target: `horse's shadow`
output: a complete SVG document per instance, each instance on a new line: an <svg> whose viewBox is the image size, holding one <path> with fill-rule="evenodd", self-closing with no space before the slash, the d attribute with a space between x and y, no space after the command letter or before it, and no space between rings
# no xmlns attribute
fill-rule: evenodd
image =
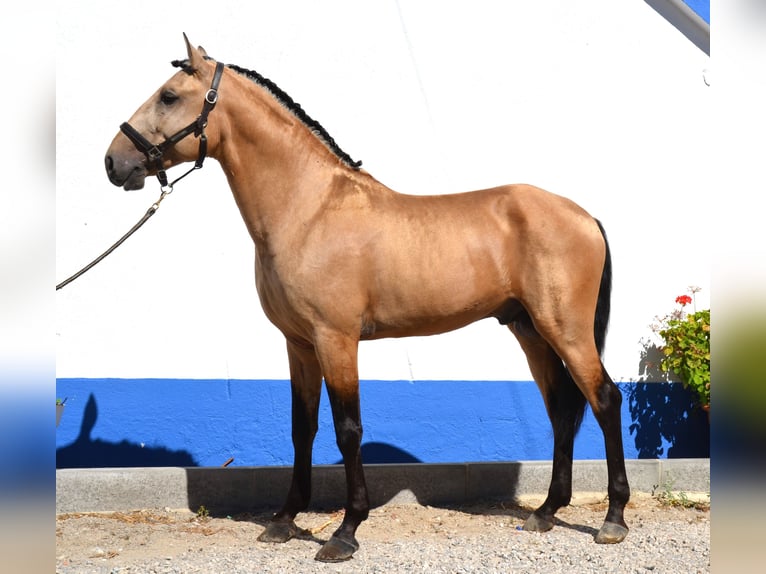
<svg viewBox="0 0 766 574"><path fill-rule="evenodd" d="M173 450L160 446L150 447L125 440L118 442L112 442L92 438L91 434L98 420L98 407L94 396L91 392L85 407L79 434L73 442L56 450L56 469L110 467L118 468L133 467L156 467L173 466L190 467L198 465L191 454L182 450Z"/></svg>
<svg viewBox="0 0 766 574"><path fill-rule="evenodd" d="M368 442L361 445L361 453L364 464L403 464L422 463L422 461L411 453L399 447L387 443L377 442ZM343 460L341 458L333 464L339 465L343 465Z"/></svg>
<svg viewBox="0 0 766 574"><path fill-rule="evenodd" d="M561 527L577 532L581 533L586 534L595 538L599 531L599 529L589 526L577 524L572 524L562 520L558 518L554 518L554 522L557 527Z"/></svg>
<svg viewBox="0 0 766 574"><path fill-rule="evenodd" d="M509 502L477 503L468 506L462 505L458 506L448 505L443 506L459 511L482 516L482 515L501 516L510 518L523 523L533 513L536 508L530 505L514 501ZM598 529L591 526L571 523L556 516L554 516L554 528L563 528L595 537L598 533ZM516 528L521 529L521 525ZM606 511L606 505L603 510ZM441 508L442 506L436 505Z"/></svg>
<svg viewBox="0 0 766 574"><path fill-rule="evenodd" d="M478 503L465 505L451 504L434 504L430 506L448 511L453 511L478 516L494 516L505 517L520 525L515 528L520 531L524 522L535 509L529 506L513 502L497 502L493 503ZM313 511L330 515L327 524L319 526L321 533L328 532L322 537L318 536L316 529L302 528L295 537L296 539L317 544L321 546L327 542L333 530L340 525L340 518L333 518L333 515L342 511L342 506L335 507L312 508ZM247 522L265 529L274 514L270 512L262 511L255 513L245 513L226 517L239 522ZM562 528L593 537L597 535L598 529L587 525L570 523L555 516L554 521L554 528ZM427 532L427 524L423 524L423 533ZM300 524L301 516L296 517L296 523ZM450 519L445 519L446 525ZM373 504L373 508L380 507Z"/></svg>

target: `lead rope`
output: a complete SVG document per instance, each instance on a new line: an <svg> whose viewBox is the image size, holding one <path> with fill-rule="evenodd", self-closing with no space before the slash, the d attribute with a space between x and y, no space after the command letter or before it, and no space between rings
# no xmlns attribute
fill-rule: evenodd
<svg viewBox="0 0 766 574"><path fill-rule="evenodd" d="M157 201L153 203L141 219L125 234L102 254L80 270L62 282L56 285L56 290L59 290L81 276L101 261L110 254L149 220L156 212L159 208L161 202L168 194L172 192L172 184L164 188L160 196Z"/></svg>

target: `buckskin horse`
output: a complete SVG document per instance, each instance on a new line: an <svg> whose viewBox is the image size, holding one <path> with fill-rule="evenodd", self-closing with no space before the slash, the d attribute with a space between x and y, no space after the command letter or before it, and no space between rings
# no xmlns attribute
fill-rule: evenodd
<svg viewBox="0 0 766 574"><path fill-rule="evenodd" d="M184 37L188 58L172 62L179 70L123 124L106 152L105 165L110 182L127 190L142 189L147 176L156 175L166 190L168 168L192 160L198 168L207 154L220 163L255 247L256 288L265 314L286 338L292 397L293 478L283 507L274 516L258 539L264 542L286 542L299 532L294 517L308 507L311 491L312 444L317 430L321 383L324 378L331 404L337 443L344 462L347 493L343 522L317 553L316 560L332 562L350 559L359 546L355 534L370 508L360 449L362 434L357 358L359 340L438 334L481 320L493 317L512 331L525 353L532 374L542 394L553 429L552 477L546 500L526 519L524 530L542 532L553 528L556 510L569 503L572 491L573 443L587 404L594 414L605 438L609 504L604 523L594 538L597 543L620 543L629 531L622 515L630 494L625 468L620 416L621 394L601 362L610 308L611 258L602 224L570 200L530 185L510 185L471 192L436 195L411 195L395 192L376 180L337 145L324 128L270 80L253 71L215 61Z"/></svg>

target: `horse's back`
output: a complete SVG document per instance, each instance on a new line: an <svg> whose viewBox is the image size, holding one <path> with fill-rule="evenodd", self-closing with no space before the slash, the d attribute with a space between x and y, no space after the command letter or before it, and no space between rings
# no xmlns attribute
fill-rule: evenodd
<svg viewBox="0 0 766 574"><path fill-rule="evenodd" d="M593 256L592 264L603 260L604 242L596 220L578 204L567 198L528 184L512 184L476 191L430 196L395 195L390 212L381 225L389 225L394 245L401 243L395 237L403 238L407 246L405 252L421 251L444 260L461 256L470 257L484 251L497 264L508 269L518 267L522 262L533 267L536 259L543 258L541 263L547 265L550 258L569 258L579 252L581 257Z"/></svg>
<svg viewBox="0 0 766 574"><path fill-rule="evenodd" d="M356 257L348 274L366 290L368 323L376 325L376 335L427 334L458 328L481 318L506 315L511 301L534 304L537 297L549 294L552 290L569 290L568 280L589 292L596 288L603 263L603 243L595 220L572 201L530 185L517 184L463 193L428 196L391 194L371 213L365 226L376 238L361 257Z"/></svg>

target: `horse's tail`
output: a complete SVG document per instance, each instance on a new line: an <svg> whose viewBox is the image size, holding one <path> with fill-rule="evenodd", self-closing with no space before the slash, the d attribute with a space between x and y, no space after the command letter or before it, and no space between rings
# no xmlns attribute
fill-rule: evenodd
<svg viewBox="0 0 766 574"><path fill-rule="evenodd" d="M603 237L605 246L605 259L601 279L594 321L594 334L597 348L600 355L603 354L610 313L612 281L612 268L610 248L604 228L600 221L595 219Z"/></svg>

